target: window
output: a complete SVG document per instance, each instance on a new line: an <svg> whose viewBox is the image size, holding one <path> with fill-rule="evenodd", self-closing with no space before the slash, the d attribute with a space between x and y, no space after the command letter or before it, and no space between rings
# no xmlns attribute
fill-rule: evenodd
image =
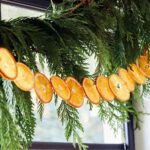
<svg viewBox="0 0 150 150"><path fill-rule="evenodd" d="M14 18L16 18L20 16L30 16L34 17L39 16L43 14L43 12L41 11L34 10L20 7L13 5L11 5L3 3L1 5L1 15L2 19L8 20Z"/></svg>
<svg viewBox="0 0 150 150"><path fill-rule="evenodd" d="M97 113L98 110L95 108L90 112L88 107L89 106L85 105L80 110L79 108L80 116L80 117L84 126L85 132L83 136L82 134L83 140L87 143L88 143L90 149L93 150L99 150L103 149L114 150L123 150L125 145L126 145L129 150L134 150L134 144L133 139L134 141L133 130L133 125L131 121L130 123L125 125L125 128L127 136L127 140L128 140L126 144L122 144L124 143L123 138L123 134L121 130L119 131L117 136L115 137L112 130L111 129L107 124L103 124L99 119ZM55 149L53 150L62 149L69 150L73 149L71 144L66 142L64 134L64 130L61 124L57 118L56 106L55 108L54 103L53 101L52 103L48 104L45 105L45 109L42 123L39 118L38 120L37 118L37 126L35 130L35 136L34 138L33 149L37 149L39 148L44 149L48 148L49 149ZM28 0L27 1L23 0L18 0L8 1L6 2L2 0L1 9L1 18L4 19L9 20L7 19L15 18L21 16L34 16L32 17L43 15L43 13L42 9L48 4L46 0L44 0L40 2L40 0L35 0L35 2ZM89 65L90 70L94 69L93 62L90 67ZM49 75L45 69L44 72L47 75ZM90 62L94 60L91 56L90 61ZM35 114L37 115L36 111L36 107L35 110ZM34 99L35 95L32 93ZM55 142L59 142L60 143L55 143ZM47 143L42 143L45 142Z"/></svg>
<svg viewBox="0 0 150 150"><path fill-rule="evenodd" d="M83 135L82 134L83 141L85 141L87 143L105 143L120 144L124 142L122 139L123 139L123 134L121 130L117 133L119 134L115 136L113 132L110 127L106 124L103 124L100 120L98 116L98 108L96 107L94 107L92 111L89 111L89 107L87 104L83 104L85 105L79 109L80 117L80 119L83 125L85 131ZM62 126L60 121L58 120L56 108L56 107L53 100L50 104L46 104L44 113L43 120L37 119L37 126L35 130L35 134L34 141L39 141L50 142L48 141L55 142L67 142L64 135L64 130ZM92 72L90 73L94 73L95 67L96 62L94 61L94 57L92 57L86 62L91 62L93 63L89 64L89 70ZM49 76L46 70L46 66L43 74L47 74L49 78ZM58 101L61 102L61 101L62 100ZM35 109L36 111L36 106ZM38 118L38 114L37 117Z"/></svg>

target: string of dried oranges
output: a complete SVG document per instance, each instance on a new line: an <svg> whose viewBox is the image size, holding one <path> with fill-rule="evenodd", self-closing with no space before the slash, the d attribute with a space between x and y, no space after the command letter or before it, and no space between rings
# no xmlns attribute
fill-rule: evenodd
<svg viewBox="0 0 150 150"><path fill-rule="evenodd" d="M84 101L85 95L89 99L91 103L96 104L100 104L102 99L107 100L105 101L112 102L116 98L121 101L128 101L130 98L130 92L134 91L136 83L139 84L145 84L148 76L150 78L150 64L148 61L148 56L146 55L140 56L138 60L138 64L131 64L127 69L119 68L118 70L118 74L113 74L108 77L101 75L96 78L96 82L89 78L85 77L83 80L82 85L75 79L72 77L67 77L66 81L57 76L53 76L49 79L43 74L38 72L34 74L29 67L24 64L20 62L16 62L13 56L10 51L5 48L0 48L0 74L4 79L12 81L16 84L17 87L24 91L29 91L34 88L35 93L42 103L47 103L51 101L54 92L60 97L73 107L77 108L81 107Z"/></svg>

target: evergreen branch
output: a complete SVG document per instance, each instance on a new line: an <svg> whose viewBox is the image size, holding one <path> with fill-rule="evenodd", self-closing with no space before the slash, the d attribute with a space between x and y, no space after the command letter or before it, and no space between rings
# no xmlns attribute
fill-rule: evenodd
<svg viewBox="0 0 150 150"><path fill-rule="evenodd" d="M123 103L117 100L115 100L114 103L105 102L105 101L100 104L99 107L100 108L99 112L99 116L101 120L105 122L105 121L111 126L114 131L114 132L118 131L118 128L122 127L122 124L129 121L129 114L131 114L135 117L137 125L138 125L140 120L139 119L139 113L133 106L130 102Z"/></svg>
<svg viewBox="0 0 150 150"><path fill-rule="evenodd" d="M133 100L132 101L133 103L140 102L141 102L142 105L143 103L143 96L144 92L143 89L143 85L136 85L135 89L132 95Z"/></svg>
<svg viewBox="0 0 150 150"><path fill-rule="evenodd" d="M56 9L55 12L48 8L46 18L42 19L38 18L22 17L8 21L0 21L0 46L7 47L14 55L17 61L20 61L28 65L33 71L37 71L36 58L38 53L40 56L40 62L44 67L45 59L49 67L50 73L60 75L61 77L74 76L80 83L84 76L88 75L86 59L93 54L97 60L98 64L96 72L92 77L102 74L109 75L117 70L118 67L122 67L126 68L129 64L134 62L147 46L150 40L150 4L148 0L143 0L142 3L138 0L124 1L106 1L92 0L89 7L81 7L72 13L70 11L77 3L66 1L61 5L56 5ZM8 81L3 80L1 84L0 115L0 129L1 137L0 141L3 149L10 149L14 150L26 148L30 144L34 133L35 121L32 111L33 107L29 93L22 92ZM111 103L103 102L99 107L100 110L99 115L103 121L107 120L110 125L116 130L117 128L115 124L119 126L124 122L128 121L129 112L134 116L138 127L139 119L139 115L144 112L138 112L134 107L134 103L147 93L149 93L149 80L147 85L143 86L143 92L137 86L133 94L132 101L133 105L130 102L124 103L117 101ZM72 136L74 140L74 143L78 142L79 149L85 149L77 130L83 130L79 120L77 111L63 101L58 110L58 115L65 127L66 131L66 137L68 140ZM40 103L39 108L40 115L42 116L43 108ZM57 105L57 97L55 97L55 102ZM65 14L69 12L69 15ZM5 129L3 124L5 124Z"/></svg>
<svg viewBox="0 0 150 150"><path fill-rule="evenodd" d="M90 112L93 108L93 105L88 99L87 103L89 106L89 107Z"/></svg>
<svg viewBox="0 0 150 150"><path fill-rule="evenodd" d="M44 108L44 104L42 104L39 100L38 102L38 113L41 121L43 117Z"/></svg>
<svg viewBox="0 0 150 150"><path fill-rule="evenodd" d="M11 81L8 81L4 79L2 79L2 83L4 91L6 97L7 103L10 103L8 104L13 105L14 101L13 103L13 87L11 83Z"/></svg>
<svg viewBox="0 0 150 150"><path fill-rule="evenodd" d="M21 136L17 128L17 126L14 119L11 115L10 109L7 105L7 97L6 99L5 94L2 88L0 90L0 136L1 134L0 141L1 149L6 150L10 149L15 150L19 150L23 148L25 146L21 145L21 140L20 136Z"/></svg>
<svg viewBox="0 0 150 150"><path fill-rule="evenodd" d="M149 95L150 91L150 80L148 78L147 82L143 87L143 96L145 96L145 97Z"/></svg>
<svg viewBox="0 0 150 150"><path fill-rule="evenodd" d="M35 124L36 124L33 112L33 104L31 100L30 94L29 92L25 92L20 90L14 85L13 86L13 91L14 95L13 99L14 98L16 102L16 122L19 127L21 131L23 136L22 139L25 139L22 141L24 145L25 144L25 142L28 147L32 144L32 139L34 134Z"/></svg>
<svg viewBox="0 0 150 150"><path fill-rule="evenodd" d="M58 102L58 96L55 92L54 95L54 100L56 106Z"/></svg>
<svg viewBox="0 0 150 150"><path fill-rule="evenodd" d="M63 100L58 108L58 116L61 121L63 126L65 126L65 134L67 141L69 140L71 136L73 137L74 147L75 145L76 141L78 145L80 150L86 150L87 147L83 144L81 138L78 133L80 131L84 132L83 131L83 128L79 120L78 113L78 111L74 108L67 104L66 104L65 100L64 102Z"/></svg>
<svg viewBox="0 0 150 150"><path fill-rule="evenodd" d="M81 0L80 3L78 3L75 7L71 9L71 13L73 13L78 9L83 6L88 4L88 6L91 1L92 0Z"/></svg>

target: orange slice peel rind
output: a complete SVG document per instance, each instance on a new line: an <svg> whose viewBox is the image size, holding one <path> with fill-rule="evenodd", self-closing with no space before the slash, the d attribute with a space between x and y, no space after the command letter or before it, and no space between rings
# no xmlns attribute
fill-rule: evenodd
<svg viewBox="0 0 150 150"><path fill-rule="evenodd" d="M127 70L122 68L119 68L118 71L119 76L126 84L130 92L133 92L135 88L135 82L134 81L130 76Z"/></svg>
<svg viewBox="0 0 150 150"><path fill-rule="evenodd" d="M139 67L135 64L131 64L129 69L129 66L128 68L128 72L130 76L136 83L144 85L142 84L146 84L146 81L147 79L144 75Z"/></svg>
<svg viewBox="0 0 150 150"><path fill-rule="evenodd" d="M141 69L143 73L146 77L150 78L150 62L148 62L148 60L147 56L140 56L138 60L138 64Z"/></svg>
<svg viewBox="0 0 150 150"><path fill-rule="evenodd" d="M0 48L0 72L2 73L0 73L2 76L3 77L8 80L14 80L17 76L17 69L16 62L14 57L11 53L10 51L5 48Z"/></svg>
<svg viewBox="0 0 150 150"><path fill-rule="evenodd" d="M52 86L50 82L46 76L44 74L40 73L36 73L35 76L35 78L34 89L37 95L37 96L41 102L42 103L49 103L52 99L53 91Z"/></svg>
<svg viewBox="0 0 150 150"><path fill-rule="evenodd" d="M68 101L70 98L70 94L71 96L70 91L65 81L60 78L61 77L56 76L52 76L51 79L50 79L54 90L58 96L62 98L63 100Z"/></svg>
<svg viewBox="0 0 150 150"><path fill-rule="evenodd" d="M66 81L67 85L70 90L71 94L70 98L67 102L72 106L76 108L78 108L82 106L84 101L84 91L82 87L78 81L72 77L67 77Z"/></svg>
<svg viewBox="0 0 150 150"><path fill-rule="evenodd" d="M19 88L24 91L30 91L34 86L34 75L32 71L31 71L29 67L24 64L20 62L18 62L16 63L18 72L16 79L15 78L14 82L18 88Z"/></svg>
<svg viewBox="0 0 150 150"><path fill-rule="evenodd" d="M109 86L109 82L108 78L102 75L101 74L98 78L97 76L96 82L96 86L98 90L98 91L103 98L105 100L109 102L112 102L113 101L115 97Z"/></svg>
<svg viewBox="0 0 150 150"><path fill-rule="evenodd" d="M130 97L130 91L129 91L127 86L125 82L117 75L116 74L112 74L109 78L109 85L116 98L121 101L128 101Z"/></svg>
<svg viewBox="0 0 150 150"><path fill-rule="evenodd" d="M103 100L102 99L99 93L93 80L88 78L84 78L83 81L82 85L83 85L84 90L87 97L90 101L91 103L96 104L100 104L101 101L99 100Z"/></svg>

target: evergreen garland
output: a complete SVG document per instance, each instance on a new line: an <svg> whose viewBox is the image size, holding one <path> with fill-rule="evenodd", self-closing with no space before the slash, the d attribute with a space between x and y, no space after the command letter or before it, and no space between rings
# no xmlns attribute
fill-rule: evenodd
<svg viewBox="0 0 150 150"><path fill-rule="evenodd" d="M126 1L118 0L94 0L87 4L82 1L78 3L73 1L64 0L62 4L52 4L47 10L44 18L38 17L21 17L8 21L0 20L0 45L11 50L16 60L25 63L34 71L38 71L36 60L38 54L41 65L43 65L44 58L47 61L50 73L58 75L64 78L67 76L74 76L81 83L83 76L91 76L94 80L96 76L100 74L109 75L117 72L117 68L120 67L126 68L130 63L135 62L138 56L143 53L145 48L148 49L150 40L150 4L148 0L124 0ZM30 93L21 91L14 85L10 82L2 79L0 81L0 135L1 133L0 141L1 149L5 150L6 149L17 150L29 147L31 144L34 133L35 121L33 110L33 105L31 100ZM138 126L139 120L138 116L140 112L137 111L132 103L136 103L137 96L140 92L137 87L130 102L123 103L116 100L112 103L104 102L98 106L100 119L108 122L111 126L117 119L117 126L129 120L129 114L132 114L136 118ZM62 102L58 108L58 116L65 128L65 133L67 141L72 136L76 144L77 141L80 149L88 149L83 143L78 133L78 130L83 131L83 128L79 120L78 111L62 101ZM87 70L87 64L85 61L93 54L98 63L94 74L90 74ZM149 80L147 85L143 87L143 92L144 94L149 92ZM39 103L39 113L42 119L43 106ZM89 103L91 110L93 105ZM57 104L57 95L55 101ZM118 126L114 127L115 131Z"/></svg>

